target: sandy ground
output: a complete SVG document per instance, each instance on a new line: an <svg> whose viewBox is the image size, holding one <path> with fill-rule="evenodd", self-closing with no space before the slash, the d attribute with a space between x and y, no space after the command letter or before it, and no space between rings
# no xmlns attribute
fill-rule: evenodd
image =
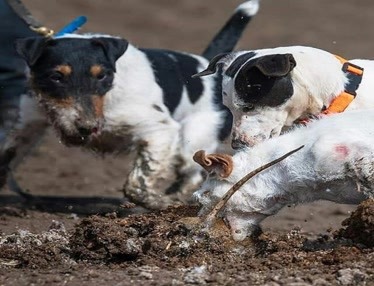
<svg viewBox="0 0 374 286"><path fill-rule="evenodd" d="M91 1L75 0L24 0L26 4L35 16L47 26L57 30L78 15L87 15L89 20L82 31L89 31L119 35L124 37L134 44L143 47L166 48L199 53L241 1L207 0L203 1L191 0L168 1L164 0ZM276 1L262 0L260 13L246 31L237 49L250 49L290 45L308 45L318 47L347 58L371 58L374 54L374 43L372 34L374 1L370 0L349 1L345 0L280 0ZM34 194L92 196L102 195L116 197L121 197L120 189L132 161L122 156L102 158L75 148L67 148L61 145L51 129L40 144L18 169L16 176L22 186ZM263 226L266 231L285 233L296 226L306 233L317 233L324 232L330 227L337 229L343 219L347 217L354 207L324 202L317 202L306 206L290 207L284 210L278 215L266 220ZM69 214L51 214L28 210L26 215L6 216L0 223L0 232L8 234L18 229L28 229L34 232L47 229L53 219L63 220L67 228L72 227L77 220Z"/></svg>

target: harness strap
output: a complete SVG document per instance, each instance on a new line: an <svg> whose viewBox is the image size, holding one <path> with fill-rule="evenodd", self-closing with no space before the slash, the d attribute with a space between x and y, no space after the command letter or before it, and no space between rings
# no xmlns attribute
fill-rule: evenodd
<svg viewBox="0 0 374 286"><path fill-rule="evenodd" d="M8 0L8 3L13 10L29 27L33 31L45 37L60 36L67 33L73 33L86 23L87 19L85 16L80 16L75 19L56 33L51 29L44 26L32 16L30 12L20 0Z"/></svg>
<svg viewBox="0 0 374 286"><path fill-rule="evenodd" d="M15 13L28 25L31 30L43 36L50 36L53 34L53 30L43 26L42 24L33 17L29 11L23 4L20 0L8 0L8 3Z"/></svg>

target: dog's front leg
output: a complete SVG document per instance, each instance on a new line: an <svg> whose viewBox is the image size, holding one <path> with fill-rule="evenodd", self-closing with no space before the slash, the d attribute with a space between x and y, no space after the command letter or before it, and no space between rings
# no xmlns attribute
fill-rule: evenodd
<svg viewBox="0 0 374 286"><path fill-rule="evenodd" d="M124 187L124 192L125 196L135 203L151 209L159 209L171 204L171 198L165 195L165 191L176 178L176 171L178 163L177 155L179 146L179 133L180 125L172 119L168 118L161 121L152 122L146 121L142 124L138 125L135 133L138 137L137 142L138 149L133 168L128 177Z"/></svg>

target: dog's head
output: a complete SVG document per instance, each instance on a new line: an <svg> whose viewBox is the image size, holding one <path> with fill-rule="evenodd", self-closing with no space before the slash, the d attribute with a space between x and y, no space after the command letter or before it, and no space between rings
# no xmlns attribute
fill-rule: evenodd
<svg viewBox="0 0 374 286"><path fill-rule="evenodd" d="M286 122L288 115L287 104L294 92L294 88L292 80L292 71L297 64L292 54L268 54L262 55L254 52L223 54L219 55L212 60L207 69L198 75L205 75L215 73L218 68L222 71L223 79L222 85L223 97L223 104L227 106L233 114L234 120L232 131L232 148L237 149L246 146L252 146L270 137L279 135Z"/></svg>
<svg viewBox="0 0 374 286"><path fill-rule="evenodd" d="M116 68L116 60L127 50L128 42L119 38L100 36L96 37L66 37L51 39L36 37L23 39L16 41L16 48L18 52L26 61L30 69L32 87L39 97L40 101L45 108L49 118L61 135L64 142L68 144L79 145L85 144L93 136L99 134L103 124L104 104L105 96L112 87Z"/></svg>

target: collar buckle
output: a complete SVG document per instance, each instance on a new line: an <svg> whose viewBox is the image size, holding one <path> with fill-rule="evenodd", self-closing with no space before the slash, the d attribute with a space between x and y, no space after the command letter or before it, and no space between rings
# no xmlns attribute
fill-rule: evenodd
<svg viewBox="0 0 374 286"><path fill-rule="evenodd" d="M361 83L364 70L363 68L353 64L349 62L345 62L342 67L342 71L345 72L347 77L349 81L346 85L345 88L345 92L349 93L355 97L357 95L356 91L359 87L360 83Z"/></svg>

